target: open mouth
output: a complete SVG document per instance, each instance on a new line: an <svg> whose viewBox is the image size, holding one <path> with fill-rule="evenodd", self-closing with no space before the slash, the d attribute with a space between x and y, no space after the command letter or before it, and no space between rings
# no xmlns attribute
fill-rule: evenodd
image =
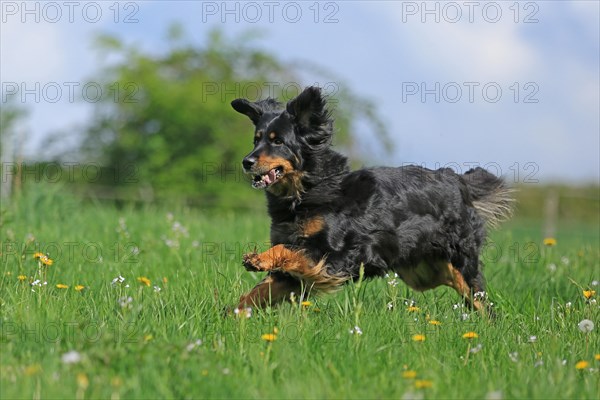
<svg viewBox="0 0 600 400"><path fill-rule="evenodd" d="M252 186L257 189L262 189L270 186L280 179L283 175L283 167L277 167L272 169L266 173L261 175L255 175L253 179Z"/></svg>

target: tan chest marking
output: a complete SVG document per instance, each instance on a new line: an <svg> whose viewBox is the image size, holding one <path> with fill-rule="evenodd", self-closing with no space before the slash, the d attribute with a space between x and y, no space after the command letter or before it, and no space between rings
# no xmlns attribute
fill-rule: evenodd
<svg viewBox="0 0 600 400"><path fill-rule="evenodd" d="M299 228L299 236L304 238L313 236L317 234L322 231L325 227L325 222L323 216L317 216L310 218L301 222Z"/></svg>

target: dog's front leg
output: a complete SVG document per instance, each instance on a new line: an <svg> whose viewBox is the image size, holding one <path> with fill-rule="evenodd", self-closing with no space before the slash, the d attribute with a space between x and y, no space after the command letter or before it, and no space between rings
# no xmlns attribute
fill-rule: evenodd
<svg viewBox="0 0 600 400"><path fill-rule="evenodd" d="M264 307L270 304L273 305L285 300L289 300L292 291L299 295L301 290L301 283L297 280L288 275L282 273L274 272L268 275L249 292L241 297L239 302L238 309L242 309L248 307Z"/></svg>
<svg viewBox="0 0 600 400"><path fill-rule="evenodd" d="M260 254L255 253L251 253L244 255L243 264L248 271L282 271L303 282L309 290L314 289L326 291L334 290L351 278L349 275L341 274L331 274L327 269L325 259L323 258L316 262L307 256L304 251L291 249L279 244Z"/></svg>
<svg viewBox="0 0 600 400"><path fill-rule="evenodd" d="M294 260L298 258L298 254L281 244L279 244L262 253L248 253L243 256L243 266L249 271L260 271L285 270Z"/></svg>

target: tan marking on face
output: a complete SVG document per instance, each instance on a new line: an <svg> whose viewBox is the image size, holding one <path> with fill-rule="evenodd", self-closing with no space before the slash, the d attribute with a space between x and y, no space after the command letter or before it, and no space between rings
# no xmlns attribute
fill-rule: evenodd
<svg viewBox="0 0 600 400"><path fill-rule="evenodd" d="M262 137L263 133L263 132L264 131L260 130L255 133L255 137L256 139L260 139Z"/></svg>
<svg viewBox="0 0 600 400"><path fill-rule="evenodd" d="M271 132L269 135L269 139L271 140L275 139L276 135L276 133L275 132Z"/></svg>
<svg viewBox="0 0 600 400"><path fill-rule="evenodd" d="M252 172L255 173L262 174L266 173L272 169L278 167L282 167L284 174L288 173L294 170L292 164L287 160L282 158L263 155L264 156L259 156L257 161L254 167Z"/></svg>

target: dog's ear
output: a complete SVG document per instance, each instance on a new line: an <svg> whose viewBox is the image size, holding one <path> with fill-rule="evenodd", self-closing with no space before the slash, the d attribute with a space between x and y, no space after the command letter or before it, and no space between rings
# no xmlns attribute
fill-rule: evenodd
<svg viewBox="0 0 600 400"><path fill-rule="evenodd" d="M321 92L320 88L313 86L309 86L295 98L288 102L286 108L287 113L302 127L319 127L329 121L329 114L326 108L326 102Z"/></svg>
<svg viewBox="0 0 600 400"><path fill-rule="evenodd" d="M244 114L250 118L256 127L260 118L263 114L263 110L260 106L245 99L236 99L231 102L231 106L238 112Z"/></svg>

